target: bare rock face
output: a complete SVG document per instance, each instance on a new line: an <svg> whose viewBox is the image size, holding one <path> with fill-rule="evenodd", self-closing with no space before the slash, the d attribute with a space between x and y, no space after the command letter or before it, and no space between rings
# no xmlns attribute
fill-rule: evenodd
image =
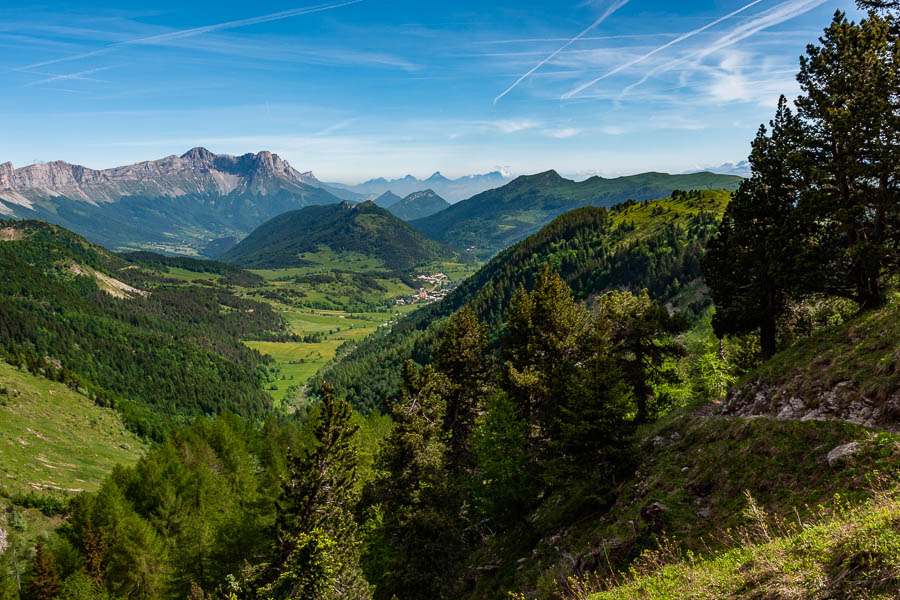
<svg viewBox="0 0 900 600"><path fill-rule="evenodd" d="M8 188L12 187L15 176L15 172L11 162L0 164L0 188Z"/></svg>
<svg viewBox="0 0 900 600"><path fill-rule="evenodd" d="M157 160L103 170L95 170L61 161L30 165L14 170L9 162L0 166L0 188L10 189L29 198L59 195L95 204L115 201L128 196L153 196L176 197L192 194L215 194L226 195L236 190L245 190L265 194L269 190L285 186L310 185L317 187L321 184L311 173L301 173L277 155L267 151L239 156L217 155L202 147L196 147L181 156L171 156Z"/></svg>

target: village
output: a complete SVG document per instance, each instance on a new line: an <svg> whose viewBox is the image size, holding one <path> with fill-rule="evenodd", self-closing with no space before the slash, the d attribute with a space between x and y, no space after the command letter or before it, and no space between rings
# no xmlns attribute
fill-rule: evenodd
<svg viewBox="0 0 900 600"><path fill-rule="evenodd" d="M426 304L441 300L443 299L458 286L458 282L452 282L448 276L441 272L431 275L420 275L417 279L422 282L423 287L420 287L418 292L412 295L399 297L395 299L395 305L409 305L422 303Z"/></svg>

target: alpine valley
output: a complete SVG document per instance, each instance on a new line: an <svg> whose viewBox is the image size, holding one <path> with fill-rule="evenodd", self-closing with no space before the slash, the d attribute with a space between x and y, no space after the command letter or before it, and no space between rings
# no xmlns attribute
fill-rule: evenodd
<svg viewBox="0 0 900 600"><path fill-rule="evenodd" d="M685 2L661 12L647 3L466 4L337 2L261 14L210 3L110 11L76 2L5 9L0 44L62 52L3 73L29 82L3 89L11 99L35 94L62 113L33 109L64 149L61 115L87 114L135 138L104 153L197 140L246 154L232 156L203 149L101 171L60 161L0 167L0 600L886 600L900 595L900 5L895 0L860 0L856 21L839 10L800 60L795 100L773 94L785 46L808 34L773 28L795 18L818 19L821 2L730 3L724 17ZM372 178L361 184L323 182L256 143L353 180L412 172L480 172L516 159L536 174ZM717 153L707 128L722 139L738 136L750 155L710 171L673 174L651 171L650 156L684 168L734 159ZM591 172L580 154L612 156L635 156L634 175L569 180L558 173ZM500 93L465 102L485 81L482 62L504 74ZM552 88L600 65L598 78L567 91ZM605 94L634 68L649 69L610 101ZM750 104L767 119L759 129L741 130ZM166 104L175 89L209 106ZM700 99L686 95L700 77L713 77ZM66 103L113 108L117 111L69 112ZM595 23L571 39L575 14ZM657 147L632 150L649 127ZM198 124L212 115L220 121L212 138ZM676 29L696 20L707 24L668 40ZM73 154L90 163L94 141ZM244 105L270 95L292 102ZM437 4L443 12L427 26L421 22ZM772 27L763 44L744 40ZM607 123L639 104L639 115ZM477 115L455 119L471 103Z"/></svg>

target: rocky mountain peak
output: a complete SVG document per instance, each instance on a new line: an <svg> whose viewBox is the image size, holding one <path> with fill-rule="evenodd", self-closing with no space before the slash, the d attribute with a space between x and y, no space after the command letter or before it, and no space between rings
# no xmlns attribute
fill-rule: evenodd
<svg viewBox="0 0 900 600"><path fill-rule="evenodd" d="M205 148L201 147L195 147L190 150L181 156L182 159L187 160L196 165L201 165L211 169L215 161L216 155Z"/></svg>
<svg viewBox="0 0 900 600"><path fill-rule="evenodd" d="M104 172L91 169L78 165L73 165L64 161L52 161L52 162L32 164L14 171L13 185L17 187L57 189L67 186L87 184L100 183L106 180Z"/></svg>
<svg viewBox="0 0 900 600"><path fill-rule="evenodd" d="M281 158L276 154L265 150L253 155L254 154L247 155L250 159L253 165L252 171L254 175L261 176L281 176L300 181L303 179L301 174L297 171L286 161Z"/></svg>

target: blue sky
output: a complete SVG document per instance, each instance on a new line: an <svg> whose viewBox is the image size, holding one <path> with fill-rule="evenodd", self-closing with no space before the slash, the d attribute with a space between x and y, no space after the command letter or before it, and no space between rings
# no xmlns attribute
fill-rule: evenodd
<svg viewBox="0 0 900 600"><path fill-rule="evenodd" d="M851 0L703 0L685 3L657 0L560 0L541 2L514 0L336 0L322 3L169 1L144 4L76 0L0 7L0 159L21 166L40 160L66 160L98 169L180 153L200 144L215 152L236 154L269 149L322 179L354 182L377 176L428 175L438 169L449 177L501 168L520 175L554 168L563 174L615 175L654 170L676 172L744 159L756 127L769 119L779 94L795 95L798 57L840 8L856 16Z"/></svg>

